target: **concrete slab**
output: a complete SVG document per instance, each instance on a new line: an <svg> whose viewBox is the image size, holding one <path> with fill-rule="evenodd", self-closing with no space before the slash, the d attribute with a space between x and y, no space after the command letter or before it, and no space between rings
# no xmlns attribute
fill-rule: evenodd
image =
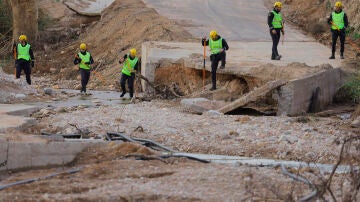
<svg viewBox="0 0 360 202"><path fill-rule="evenodd" d="M7 170L23 169L30 168L32 167L31 158L31 146L29 143L15 142L9 142L8 156L7 163Z"/></svg>
<svg viewBox="0 0 360 202"><path fill-rule="evenodd" d="M208 36L209 32L214 29L223 37L228 40L245 41L271 41L271 39L266 20L270 8L266 8L263 0L222 1L214 0L198 0L195 2L192 0L173 0L169 1L149 0L143 0L148 6L154 8L158 13L171 19L177 20L179 24L183 25L194 37L200 38L204 36ZM306 36L291 26L286 23L286 41L314 41L314 39Z"/></svg>
<svg viewBox="0 0 360 202"><path fill-rule="evenodd" d="M0 104L0 121L1 119L0 126L0 133L5 132L10 129L15 128L22 129L20 128L29 125L34 124L35 120L35 119L27 117L24 117L37 110L38 110L38 107L20 104Z"/></svg>
<svg viewBox="0 0 360 202"><path fill-rule="evenodd" d="M0 172L7 169L7 161L8 157L7 159L8 151L7 153L8 149L8 142L6 140L2 139L0 139Z"/></svg>
<svg viewBox="0 0 360 202"><path fill-rule="evenodd" d="M293 116L301 114L308 112L312 99L313 94L318 87L319 93L316 101L318 106L323 109L329 104L331 103L335 94L338 90L345 82L347 77L345 73L339 68L334 69L324 70L318 73L303 78L290 81L287 85L281 87L279 93L276 97L278 97L278 115L286 115Z"/></svg>
<svg viewBox="0 0 360 202"><path fill-rule="evenodd" d="M64 3L67 6L71 9L77 12L77 13L89 16L99 16L103 10L112 4L115 0L65 0Z"/></svg>
<svg viewBox="0 0 360 202"><path fill-rule="evenodd" d="M341 59L329 60L328 57L330 49L323 45L315 42L287 42L283 45L279 45L279 52L282 53L283 57L280 61L275 61L270 59L272 43L268 42L243 42L229 41L230 50L227 53L227 64L225 70L218 70L219 74L251 75L256 77L251 70L254 68L270 64L278 66L285 66L294 62L303 63L309 66L315 66L327 63L335 67L341 66ZM203 48L200 43L161 42L146 42L142 44L142 66L141 73L153 83L155 76L155 70L162 61L179 62L177 63L183 62L185 67L200 69L203 69ZM209 58L206 59L206 71L211 71ZM142 84L145 90L147 87L145 83ZM210 54L209 49L206 55Z"/></svg>
<svg viewBox="0 0 360 202"><path fill-rule="evenodd" d="M97 141L89 142L91 141L80 142L82 141L74 142L9 142L6 140L0 140L0 165L5 164L2 166L0 166L0 171L8 171L30 169L43 167L56 166L60 166L65 165L72 162L80 152L81 152L87 147L101 144L106 146L107 142L101 141Z"/></svg>

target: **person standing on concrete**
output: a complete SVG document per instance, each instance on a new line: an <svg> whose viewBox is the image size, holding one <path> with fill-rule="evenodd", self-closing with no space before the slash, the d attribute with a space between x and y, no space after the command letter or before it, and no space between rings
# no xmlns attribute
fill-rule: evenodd
<svg viewBox="0 0 360 202"><path fill-rule="evenodd" d="M120 64L123 63L121 81L120 79L120 84L122 91L120 97L124 97L124 96L126 93L126 86L125 88L126 81L128 81L128 85L130 97L132 100L134 92L134 87L135 73L138 69L139 59L136 55L137 55L137 52L135 48L131 48L133 49L130 49L129 54L125 54L119 61Z"/></svg>
<svg viewBox="0 0 360 202"><path fill-rule="evenodd" d="M23 70L26 76L26 80L29 85L31 85L31 67L34 67L34 55L31 46L27 41L27 36L25 35L20 35L19 38L20 43L16 44L14 42L13 48L13 52L15 60L15 65L16 71L15 76L16 74L16 79L20 79L21 71Z"/></svg>
<svg viewBox="0 0 360 202"><path fill-rule="evenodd" d="M280 12L282 8L282 3L280 2L276 2L275 1L273 10L269 12L268 17L268 24L273 44L272 47L272 51L271 60L279 60L281 59L281 55L278 53L278 49L277 48L280 40L281 34L281 32L284 36L284 31L282 14Z"/></svg>
<svg viewBox="0 0 360 202"><path fill-rule="evenodd" d="M202 38L202 45L205 46L209 46L211 51L210 59L211 63L212 79L212 88L209 90L216 90L216 73L218 66L220 60L221 62L220 70L225 68L226 60L226 53L225 51L229 49L229 47L225 39L223 39L220 35L219 36L215 30L212 30L209 35L209 39L206 39L206 37Z"/></svg>
<svg viewBox="0 0 360 202"><path fill-rule="evenodd" d="M76 54L75 55L74 63L75 65L79 64L79 68L81 77L81 86L82 86L80 91L82 94L86 94L86 87L90 78L90 74L91 66L94 62L94 61L91 54L87 50L87 46L85 43L81 43L80 46L80 52L79 52Z"/></svg>
<svg viewBox="0 0 360 202"><path fill-rule="evenodd" d="M339 36L341 45L340 50L340 58L344 60L344 53L345 35L345 30L348 26L348 18L346 14L342 9L343 8L342 3L338 1L338 2L335 3L335 8L334 13L333 11L328 19L328 24L331 25L332 41L332 54L329 59L335 59L335 55L337 38L338 38Z"/></svg>

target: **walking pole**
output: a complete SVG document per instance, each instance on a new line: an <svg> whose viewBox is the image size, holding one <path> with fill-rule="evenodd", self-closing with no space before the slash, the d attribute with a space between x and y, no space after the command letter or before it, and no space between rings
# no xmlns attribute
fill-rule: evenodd
<svg viewBox="0 0 360 202"><path fill-rule="evenodd" d="M203 39L205 39L204 41L203 48L204 46L203 55L203 68L202 72L203 80L203 90L205 90L205 68L206 54L206 38Z"/></svg>

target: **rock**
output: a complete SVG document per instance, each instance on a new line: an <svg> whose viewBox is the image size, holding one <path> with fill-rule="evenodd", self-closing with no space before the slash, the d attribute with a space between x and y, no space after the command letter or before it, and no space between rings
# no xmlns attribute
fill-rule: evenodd
<svg viewBox="0 0 360 202"><path fill-rule="evenodd" d="M215 110L210 110L203 113L203 115L218 116L223 114Z"/></svg>
<svg viewBox="0 0 360 202"><path fill-rule="evenodd" d="M53 93L53 89L51 88L44 88L44 93L48 95L51 95Z"/></svg>
<svg viewBox="0 0 360 202"><path fill-rule="evenodd" d="M56 112L60 113L64 113L68 111L67 110L65 107L61 107L57 109Z"/></svg>
<svg viewBox="0 0 360 202"><path fill-rule="evenodd" d="M55 89L60 89L59 85L53 85L52 88Z"/></svg>
<svg viewBox="0 0 360 202"><path fill-rule="evenodd" d="M25 94L15 94L15 98L19 99L23 99L27 97L26 96Z"/></svg>
<svg viewBox="0 0 360 202"><path fill-rule="evenodd" d="M351 123L351 127L358 128L360 128L360 116L359 116Z"/></svg>
<svg viewBox="0 0 360 202"><path fill-rule="evenodd" d="M279 139L279 141L283 141L287 142L291 144L295 144L293 143L298 142L298 138L294 136L286 135L281 135Z"/></svg>
<svg viewBox="0 0 360 202"><path fill-rule="evenodd" d="M55 68L50 68L50 72L53 73L55 73L57 69Z"/></svg>
<svg viewBox="0 0 360 202"><path fill-rule="evenodd" d="M197 114L201 114L206 111L220 108L223 104L223 102L219 101L215 101L209 100L205 98L192 98L188 99L182 99L180 104L186 108L186 111Z"/></svg>
<svg viewBox="0 0 360 202"><path fill-rule="evenodd" d="M197 103L202 102L209 102L210 100L203 98L191 98L189 99L182 99L180 103L182 103L180 104L186 108L186 111L197 114L202 114L207 109Z"/></svg>
<svg viewBox="0 0 360 202"><path fill-rule="evenodd" d="M228 92L231 93L240 95L244 94L244 85L241 81L240 79L233 79L229 84L227 88Z"/></svg>

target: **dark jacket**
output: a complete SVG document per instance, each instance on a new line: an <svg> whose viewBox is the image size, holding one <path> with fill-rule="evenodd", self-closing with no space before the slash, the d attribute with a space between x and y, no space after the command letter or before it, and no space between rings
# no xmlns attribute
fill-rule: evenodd
<svg viewBox="0 0 360 202"><path fill-rule="evenodd" d="M345 12L344 15L344 29L343 30L347 28L349 23L348 20L348 18ZM329 18L328 19L328 24L331 25L332 19L332 13L331 13ZM343 11L341 10L338 12L335 11L335 13L340 13Z"/></svg>
<svg viewBox="0 0 360 202"><path fill-rule="evenodd" d="M19 44L14 43L13 45L14 57L16 57L16 58L14 59L19 60L17 59L18 52L17 51L17 45ZM34 62L34 56L31 45L30 47L29 54L32 62L33 60ZM18 59L20 60L24 60L22 59ZM26 43L27 45L27 42Z"/></svg>
<svg viewBox="0 0 360 202"><path fill-rule="evenodd" d="M81 59L77 57L76 56L73 62L75 65L79 64L81 61ZM89 64L93 64L94 62L93 58L92 57L90 53L90 60ZM87 51L85 52L81 52L79 53L85 55Z"/></svg>
<svg viewBox="0 0 360 202"><path fill-rule="evenodd" d="M229 48L229 47L225 39L223 37L222 39L222 46L224 50L228 50ZM205 40L206 39L202 39L202 45L203 47L205 42L206 46L210 45L209 44L209 39ZM218 40L222 37L218 35Z"/></svg>
<svg viewBox="0 0 360 202"><path fill-rule="evenodd" d="M272 21L273 23L274 14L271 10L268 15L268 25L270 30L275 29L274 27L273 29ZM272 10L275 11L276 13L280 13L274 9ZM277 28L276 29L280 30L283 28Z"/></svg>
<svg viewBox="0 0 360 202"><path fill-rule="evenodd" d="M138 60L134 67L134 70L138 70L138 67L140 59L139 57ZM125 54L123 57L123 58L125 62L128 56L128 54ZM131 57L130 55L130 59L134 59ZM120 65L122 62L119 61Z"/></svg>

